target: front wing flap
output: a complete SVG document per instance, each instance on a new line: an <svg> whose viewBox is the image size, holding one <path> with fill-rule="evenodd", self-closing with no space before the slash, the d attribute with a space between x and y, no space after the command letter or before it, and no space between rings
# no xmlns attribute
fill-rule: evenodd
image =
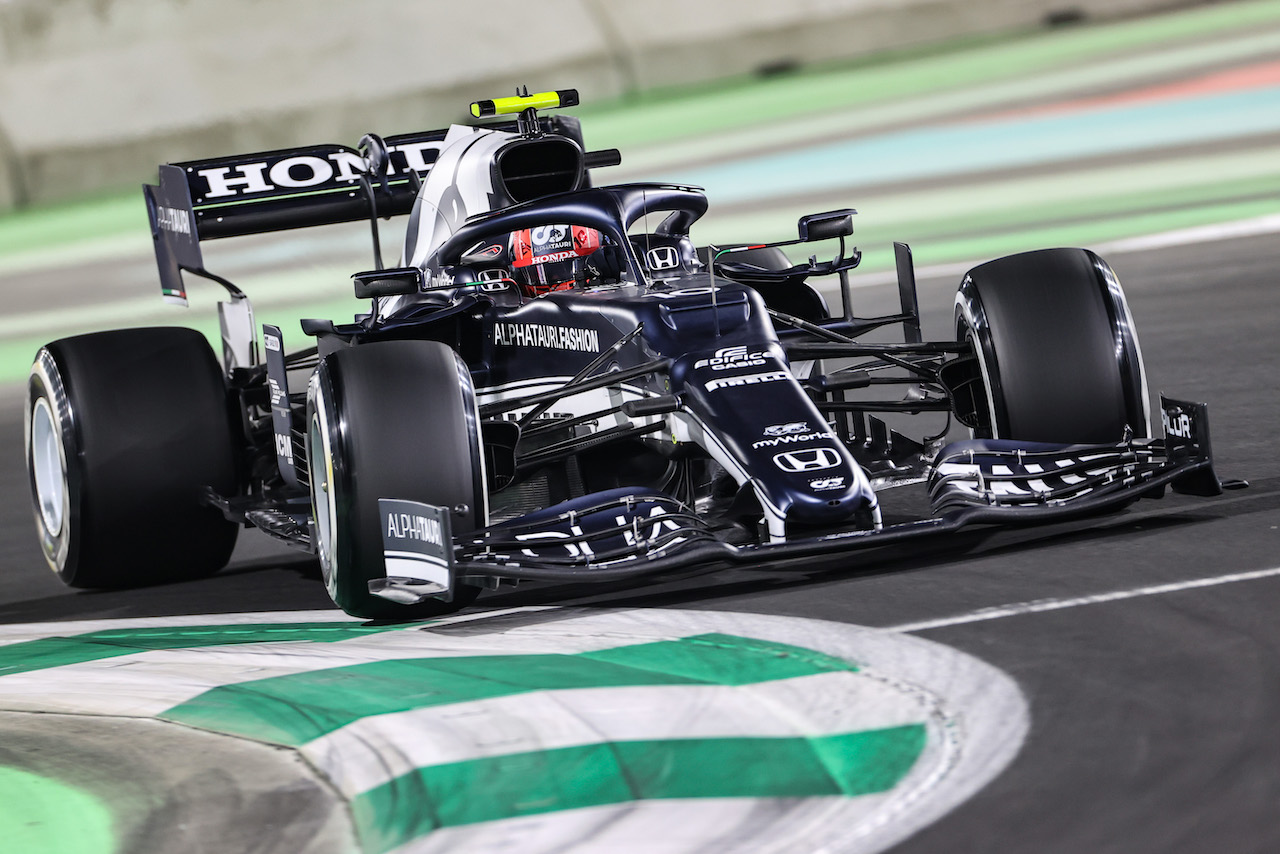
<svg viewBox="0 0 1280 854"><path fill-rule="evenodd" d="M1205 496L1221 494L1223 486L1213 469L1205 404L1161 398L1166 437L1097 445L1055 445L995 440L965 440L941 449L929 478L931 517L872 530L851 530L778 542L735 544L720 539L693 510L663 495L618 491L588 496L454 540L458 574L469 581L490 578L560 581L608 581L649 576L702 565L745 564L846 552L956 531L974 525L1044 524L1120 508L1142 497L1160 497L1168 486L1177 492Z"/></svg>
<svg viewBox="0 0 1280 854"><path fill-rule="evenodd" d="M430 523L388 526L387 554L400 569L370 583L372 593L404 603L450 594L456 582L484 583L494 579L605 582L662 575L682 570L707 570L728 564L748 565L793 558L832 555L959 531L970 526L1046 524L1121 508L1142 497L1161 497L1166 487L1188 495L1213 496L1245 482L1221 482L1214 471L1205 404L1161 398L1165 437L1098 445L1052 445L990 440L967 440L950 444L937 455L929 476L930 517L871 530L848 530L766 543L733 543L691 508L665 494L622 489L592 494L496 525L448 538L448 510L418 504L413 512L390 501L386 512L438 520L443 534L437 549ZM304 506L263 507L249 498L224 499L210 493L206 499L230 518L250 523L295 546L312 549Z"/></svg>

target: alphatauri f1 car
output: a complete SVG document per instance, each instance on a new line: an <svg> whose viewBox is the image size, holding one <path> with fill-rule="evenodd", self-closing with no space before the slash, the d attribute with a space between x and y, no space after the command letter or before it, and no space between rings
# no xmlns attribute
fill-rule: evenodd
<svg viewBox="0 0 1280 854"><path fill-rule="evenodd" d="M795 239L760 245L697 246L690 232L709 204L698 188L654 183L596 186L597 171L621 161L617 150L586 150L576 120L537 113L578 103L569 90L473 103L479 125L384 138L367 134L356 148L327 145L160 166L159 185L144 187L164 298L185 305L184 272L223 286L221 360L199 333L183 328L137 328L66 338L40 349L31 372L25 424L31 492L43 554L67 585L124 586L212 573L227 563L242 525L317 554L326 588L340 608L358 617L411 620L469 605L483 588L526 580L614 581L719 565L836 554L984 525L1047 522L1114 509L1164 491L1216 495L1205 404L1160 398L1163 437L1155 439L1139 342L1123 291L1107 262L1083 249L1048 249L993 260L964 274L955 299L954 340L923 341L909 247L896 244L900 311L887 316L857 317L850 298L852 209L803 216ZM256 330L249 300L236 285L204 268L201 240L364 219L372 222L375 269L353 275L355 296L372 302L353 322L302 321L311 346L290 351L280 328ZM885 518L880 495L915 483L928 494L918 518ZM407 232L398 266L383 269L378 220L407 213ZM812 281L830 275L839 286L841 308L833 314ZM916 436L904 425L927 413L944 426ZM866 332L900 327L899 343L870 343ZM946 443L952 421L969 428L971 438ZM797 247L810 260L792 264L785 247Z"/></svg>

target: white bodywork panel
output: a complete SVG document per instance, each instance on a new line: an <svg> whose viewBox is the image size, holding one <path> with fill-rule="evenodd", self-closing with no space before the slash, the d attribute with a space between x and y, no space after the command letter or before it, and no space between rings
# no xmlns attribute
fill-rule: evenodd
<svg viewBox="0 0 1280 854"><path fill-rule="evenodd" d="M496 200L491 171L497 150L518 136L508 132L455 125L450 127L438 157L419 192L410 226L413 231L407 235L401 265L422 267L426 261L457 229L469 217L492 210L496 201L500 207L506 202Z"/></svg>

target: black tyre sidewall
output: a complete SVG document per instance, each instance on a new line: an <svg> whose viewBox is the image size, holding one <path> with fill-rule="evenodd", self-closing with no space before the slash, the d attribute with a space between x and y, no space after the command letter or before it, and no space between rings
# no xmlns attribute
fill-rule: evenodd
<svg viewBox="0 0 1280 854"><path fill-rule="evenodd" d="M432 341L392 341L363 345L331 353L323 359L310 385L308 409L308 459L318 466L325 450L317 445L315 428L322 419L329 443L330 497L334 510L326 587L337 605L353 616L383 620L417 619L455 611L473 602L481 589L470 585L456 585L451 601L432 599L414 606L396 603L369 593L368 581L385 576L382 521L378 508L378 498L394 498L450 507L466 506L466 512L450 514L454 535L487 524L474 395L465 366L448 346ZM326 511L316 499L317 484L313 475L313 512L318 516Z"/></svg>
<svg viewBox="0 0 1280 854"><path fill-rule="evenodd" d="M63 440L68 510L59 536L47 531L36 507L36 519L46 559L64 582L74 587L123 587L201 577L226 566L240 529L203 501L204 488L211 487L224 496L238 493L240 442L234 431L225 383L212 350L201 334L190 329L161 327L112 331L58 340L44 347L29 380L25 440L34 503L35 489L31 466L31 414L38 398L48 399Z"/></svg>
<svg viewBox="0 0 1280 854"><path fill-rule="evenodd" d="M1147 435L1145 389L1140 354L1119 286L1106 263L1092 253L1082 249L1053 249L1005 257L977 267L967 273L958 295L956 317L958 335L971 337L982 368L993 438L1060 443L1108 443L1122 440L1126 425L1138 436ZM1125 334L1117 347L1118 328L1123 327Z"/></svg>

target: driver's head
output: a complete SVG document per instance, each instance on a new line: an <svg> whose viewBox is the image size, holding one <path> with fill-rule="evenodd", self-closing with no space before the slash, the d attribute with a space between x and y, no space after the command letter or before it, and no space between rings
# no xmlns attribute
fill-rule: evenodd
<svg viewBox="0 0 1280 854"><path fill-rule="evenodd" d="M512 232L510 238L510 256L514 278L526 295L535 296L572 287L574 280L574 261L591 254L601 247L601 236L598 230L576 225L547 225Z"/></svg>

